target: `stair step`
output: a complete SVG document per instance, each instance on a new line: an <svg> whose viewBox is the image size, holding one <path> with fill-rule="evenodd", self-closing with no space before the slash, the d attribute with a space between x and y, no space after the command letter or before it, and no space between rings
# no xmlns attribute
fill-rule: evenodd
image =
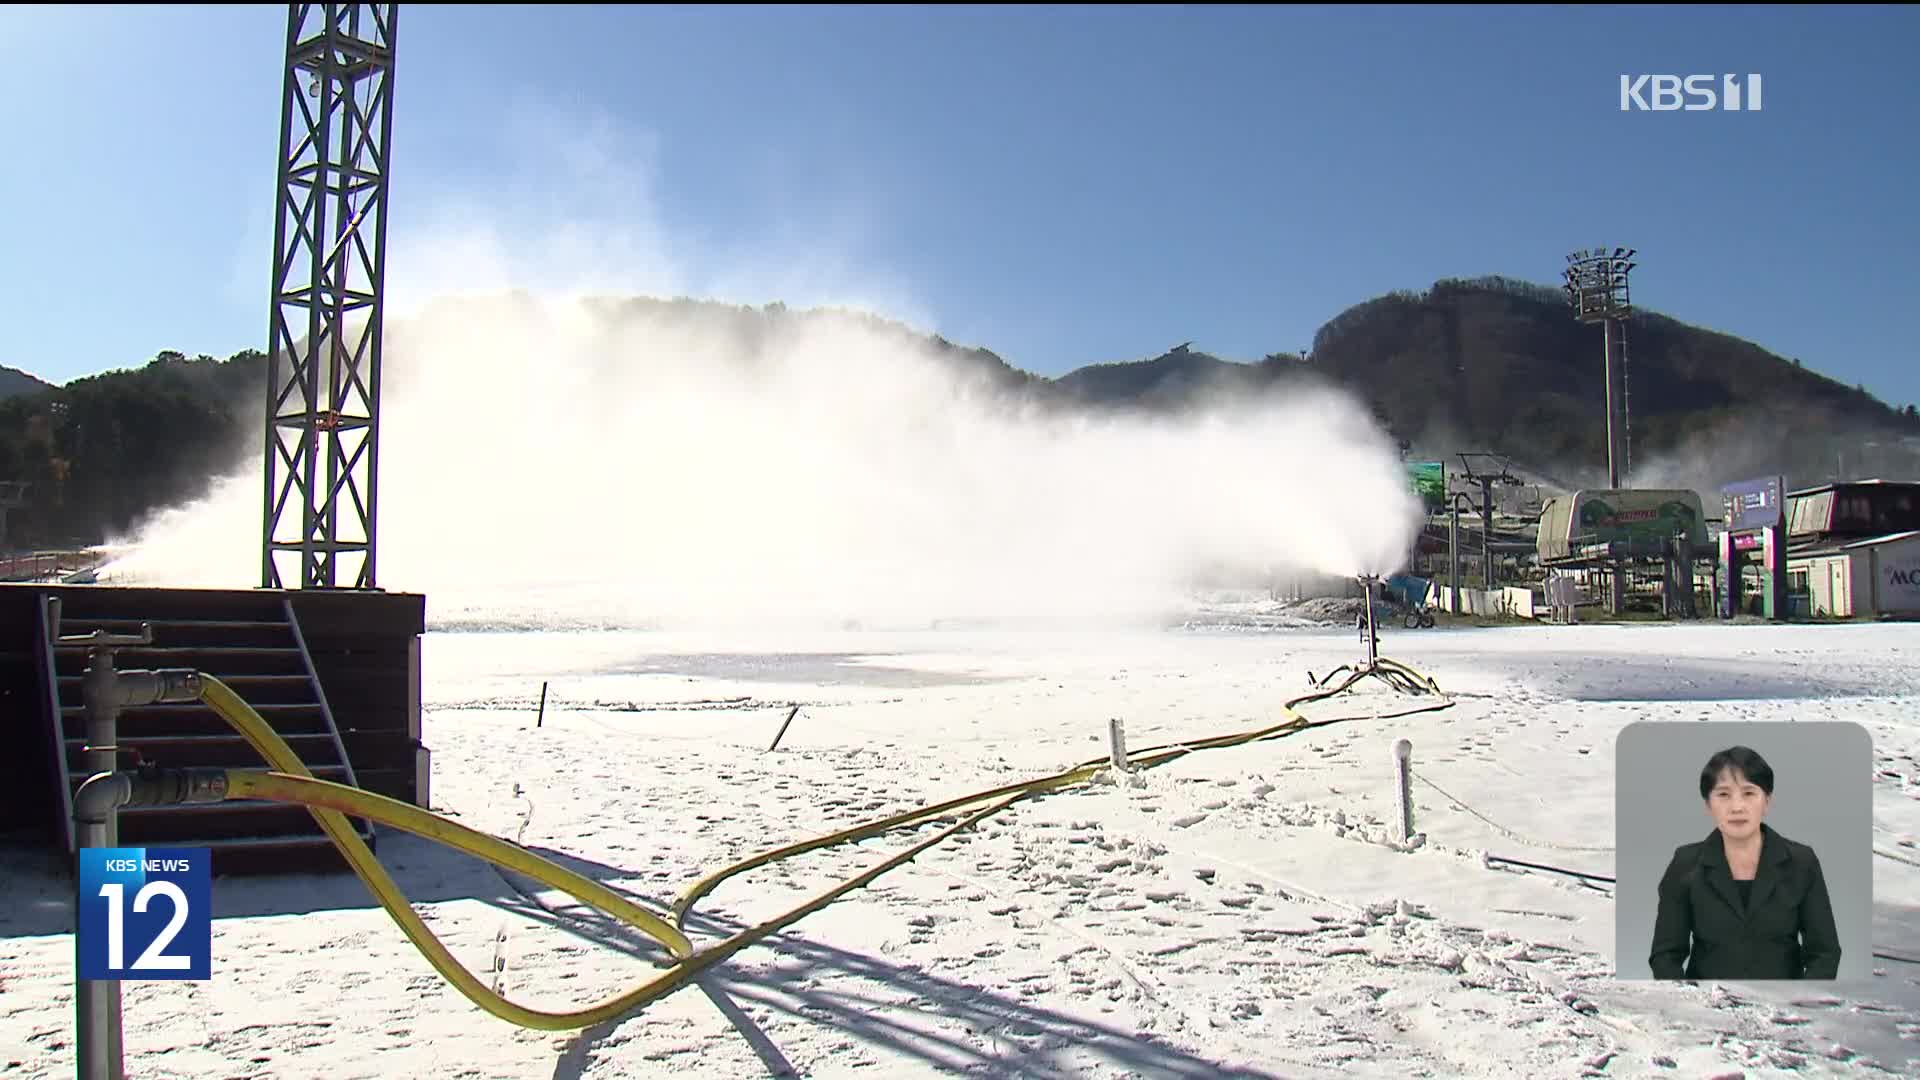
<svg viewBox="0 0 1920 1080"><path fill-rule="evenodd" d="M205 650L186 648L169 651L170 655L157 655L144 651L146 655L120 656L115 664L121 672L154 669L192 669L227 682L249 675L295 674L304 672L304 662L298 651L264 648L252 650L236 650L220 655L211 655ZM87 668L87 658L79 654L66 654L55 657L55 673L59 677L83 676Z"/></svg>
<svg viewBox="0 0 1920 1080"><path fill-rule="evenodd" d="M154 712L161 713L185 713L202 712L212 715L212 708L201 703L165 703L123 707L119 713L123 721L131 714ZM323 711L318 703L271 703L251 705L263 715L304 711L319 714ZM84 705L62 706L62 714L82 714L86 710Z"/></svg>
<svg viewBox="0 0 1920 1080"><path fill-rule="evenodd" d="M215 677L226 683L270 684L310 683L310 677L305 674L215 674ZM82 683L84 676L78 675L61 675L57 677L59 683L72 685Z"/></svg>
<svg viewBox="0 0 1920 1080"><path fill-rule="evenodd" d="M208 848L217 853L223 851L303 846L333 849L332 841L324 834L316 831L309 834L290 834L275 836L242 837L219 839L197 839L169 840L163 845L158 844L152 845L179 848ZM370 838L368 831L363 828L356 830L363 840Z"/></svg>
<svg viewBox="0 0 1920 1080"><path fill-rule="evenodd" d="M167 808L139 808L120 812L118 842L123 846L211 846L217 842L251 838L286 839L322 838L318 823L306 807L265 801L239 801ZM367 821L348 815L350 826L366 835Z"/></svg>
<svg viewBox="0 0 1920 1080"><path fill-rule="evenodd" d="M150 656L283 655L299 657L300 649L290 646L120 646L115 648L116 656L116 666L124 670L139 666L121 661L117 658L129 653ZM69 646L60 646L63 650Z"/></svg>
<svg viewBox="0 0 1920 1080"><path fill-rule="evenodd" d="M70 633L70 624L83 624L89 630L95 628L112 630L125 629L137 630L143 623L158 629L164 627L200 627L218 629L250 629L285 628L290 625L284 620L160 619L98 618L74 615L70 612L62 612L61 633L63 637Z"/></svg>
<svg viewBox="0 0 1920 1080"><path fill-rule="evenodd" d="M123 741L145 737L189 736L236 736L238 732L209 708L195 711L175 711L151 714L121 714L117 734ZM282 737L331 734L324 715L316 706L304 711L261 711L273 731ZM61 727L64 739L83 739L88 735L84 714L77 710L65 710Z"/></svg>
<svg viewBox="0 0 1920 1080"><path fill-rule="evenodd" d="M206 646L215 648L251 646L297 646L298 640L292 625L283 621L223 620L154 620L147 623L153 630L153 646L170 647ZM64 636L81 636L95 628L90 621L65 618L61 629ZM63 659L85 656L88 647L85 643L55 644L55 655ZM116 633L137 633L139 621L123 620L97 628Z"/></svg>
<svg viewBox="0 0 1920 1080"><path fill-rule="evenodd" d="M250 813L296 812L306 814L305 806L262 799L229 799L214 803L198 803L168 806L140 806L119 808L118 813L121 818L149 816L160 814L213 815L243 811Z"/></svg>
<svg viewBox="0 0 1920 1080"><path fill-rule="evenodd" d="M346 765L337 764L331 765L319 765L303 762L307 769L315 778L331 780L336 783L346 783L343 779L349 771ZM227 766L200 766L203 767L223 767L255 770L267 768L265 764L256 758L254 764ZM75 791L90 777L75 773L70 780L70 788Z"/></svg>
<svg viewBox="0 0 1920 1080"><path fill-rule="evenodd" d="M208 746L251 745L243 736L236 734L211 735L199 734L138 734L128 735L123 731L118 733L118 743L123 747L129 744L183 744L189 748L197 745ZM328 733L279 734L286 743L295 744L315 740L325 740L330 746L333 736ZM84 738L71 737L64 740L65 745L71 750L85 747L86 742Z"/></svg>

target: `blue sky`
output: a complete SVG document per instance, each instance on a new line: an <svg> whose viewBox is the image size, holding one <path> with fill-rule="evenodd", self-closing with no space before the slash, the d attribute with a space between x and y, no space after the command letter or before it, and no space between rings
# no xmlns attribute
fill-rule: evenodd
<svg viewBox="0 0 1920 1080"><path fill-rule="evenodd" d="M398 40L391 253L395 290L493 282L721 296L738 302L861 303L1041 373L1153 355L1179 341L1236 360L1299 347L1342 308L1396 288L1423 288L1439 277L1501 274L1553 284L1568 249L1600 244L1638 247L1635 299L1681 319L1738 335L1897 403L1920 402L1920 356L1910 337L1920 284L1920 148L1919 10L1907 9L717 9L403 6ZM0 171L0 361L55 381L143 362L162 349L221 355L264 344L284 7L0 8L0 116L10 147ZM1762 73L1764 112L1621 113L1617 77L1623 73Z"/></svg>

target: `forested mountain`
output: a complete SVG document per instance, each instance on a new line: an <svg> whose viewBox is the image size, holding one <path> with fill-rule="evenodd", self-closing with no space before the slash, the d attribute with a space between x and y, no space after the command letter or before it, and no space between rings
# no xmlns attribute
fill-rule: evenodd
<svg viewBox="0 0 1920 1080"><path fill-rule="evenodd" d="M142 368L96 375L0 401L0 479L27 481L26 505L11 512L8 535L16 547L53 547L95 543L128 529L146 514L203 493L209 480L238 461L248 449L258 454L262 439L265 386L265 353L248 351L223 361L165 351Z"/></svg>
<svg viewBox="0 0 1920 1080"><path fill-rule="evenodd" d="M0 400L22 395L35 394L52 388L51 385L27 373L0 365Z"/></svg>

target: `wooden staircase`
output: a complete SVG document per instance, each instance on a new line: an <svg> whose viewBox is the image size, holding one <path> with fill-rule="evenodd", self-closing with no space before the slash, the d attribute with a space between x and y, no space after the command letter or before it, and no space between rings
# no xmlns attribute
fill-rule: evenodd
<svg viewBox="0 0 1920 1080"><path fill-rule="evenodd" d="M40 640L51 715L60 718L53 733L65 806L67 848L74 849L71 797L85 778L86 719L81 690L87 647L59 644L57 638L103 631L137 635L142 622L152 627L152 645L116 648L117 669L190 668L220 678L260 714L317 778L358 786L290 601L282 593L226 594L217 611L198 603L178 603L179 610L131 610L166 604L167 595L104 591L65 595L55 614L42 602ZM122 809L119 815L119 845L125 847L202 847L211 849L215 873L301 870L332 871L343 863L306 808L250 799L212 804ZM195 702L123 708L117 720L122 769L143 762L165 767L266 768L266 761L210 707ZM362 819L351 819L363 839L373 843L371 826Z"/></svg>

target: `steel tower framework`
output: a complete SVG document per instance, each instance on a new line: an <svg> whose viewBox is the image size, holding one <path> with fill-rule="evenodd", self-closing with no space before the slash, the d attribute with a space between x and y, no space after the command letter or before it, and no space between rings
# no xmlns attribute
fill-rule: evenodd
<svg viewBox="0 0 1920 1080"><path fill-rule="evenodd" d="M268 361L262 587L374 589L380 381L394 46L398 4L291 4L289 9L279 151Z"/></svg>

